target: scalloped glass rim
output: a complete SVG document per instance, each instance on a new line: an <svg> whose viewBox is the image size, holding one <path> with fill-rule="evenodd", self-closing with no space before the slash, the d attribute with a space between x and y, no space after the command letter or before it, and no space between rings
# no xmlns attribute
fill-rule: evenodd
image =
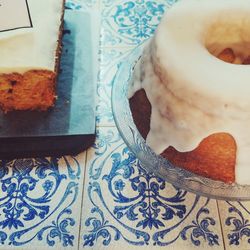
<svg viewBox="0 0 250 250"><path fill-rule="evenodd" d="M140 161L141 165L146 169L154 174L179 188L192 192L198 195L205 196L211 198L226 200L238 200L236 201L250 200L250 186L248 185L244 186L236 184L228 184L203 177L190 172L186 170L173 165L166 159L154 153L154 152L146 143L135 126L129 106L127 95L127 91L129 82L132 78L133 69L135 65L142 53L144 45L142 44L132 51L126 59L118 65L118 70L113 80L112 97L112 108L115 122L120 133L123 139L129 148L136 156Z"/></svg>

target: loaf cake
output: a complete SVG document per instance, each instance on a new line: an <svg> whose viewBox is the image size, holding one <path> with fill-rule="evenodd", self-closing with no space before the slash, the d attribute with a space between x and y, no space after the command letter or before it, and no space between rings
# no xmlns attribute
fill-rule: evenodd
<svg viewBox="0 0 250 250"><path fill-rule="evenodd" d="M1 57L0 64L0 106L3 112L15 110L39 110L43 111L53 106L56 99L56 82L58 73L59 61L61 49L61 41L63 24L64 4L64 0L27 0L27 10L30 20L30 27L21 28L17 28L10 30L0 32L0 53Z"/></svg>
<svg viewBox="0 0 250 250"><path fill-rule="evenodd" d="M175 165L193 172L199 175L229 183L250 184L250 100L249 96L250 92L250 1L246 0L187 0L177 2L164 16L153 38L145 44L144 52L135 67L133 78L129 86L128 95L131 110L135 124L148 145L157 153L168 159Z"/></svg>

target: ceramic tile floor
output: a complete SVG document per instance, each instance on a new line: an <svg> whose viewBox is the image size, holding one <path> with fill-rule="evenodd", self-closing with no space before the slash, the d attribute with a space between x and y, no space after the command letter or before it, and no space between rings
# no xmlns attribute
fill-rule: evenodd
<svg viewBox="0 0 250 250"><path fill-rule="evenodd" d="M250 202L231 202L211 200L180 190L147 172L142 168L135 157L127 148L116 129L111 110L111 96L112 80L118 65L134 47L142 42L152 35L164 11L176 1L174 0L137 0L133 1L125 0L70 0L66 4L69 9L87 10L98 9L102 15L100 43L100 68L97 92L98 101L97 108L97 138L95 144L90 149L75 157L70 156L58 158L24 159L11 161L0 161L0 185L2 191L0 197L0 249L48 249L52 248L59 249L175 249L250 249Z"/></svg>

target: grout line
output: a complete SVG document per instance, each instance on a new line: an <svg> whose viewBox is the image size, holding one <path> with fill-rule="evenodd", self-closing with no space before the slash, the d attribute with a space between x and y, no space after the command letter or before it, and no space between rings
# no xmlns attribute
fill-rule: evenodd
<svg viewBox="0 0 250 250"><path fill-rule="evenodd" d="M118 46L118 45L111 46L111 45L109 46L105 45L107 46L103 45L105 46L102 45L98 48L103 49L131 49L135 48L141 44L137 44L139 45L122 45Z"/></svg>
<svg viewBox="0 0 250 250"><path fill-rule="evenodd" d="M224 250L226 250L226 246L225 241L223 228L222 223L222 219L220 213L219 204L217 199L216 201L217 209L220 223L220 227L221 231L222 239Z"/></svg>
<svg viewBox="0 0 250 250"><path fill-rule="evenodd" d="M97 6L100 11L102 11L102 5L101 0L98 0L97 2ZM100 13L101 15L101 12Z"/></svg>
<svg viewBox="0 0 250 250"><path fill-rule="evenodd" d="M116 128L116 127L115 123L114 125L107 125L103 124L105 125L98 125L100 124L96 125L96 128Z"/></svg>
<svg viewBox="0 0 250 250"><path fill-rule="evenodd" d="M101 17L102 15L103 5L102 0L98 0L99 11L100 9L101 13L100 11Z"/></svg>
<svg viewBox="0 0 250 250"><path fill-rule="evenodd" d="M84 170L84 174L82 184L82 193L81 197L80 214L80 218L78 236L78 242L77 249L80 250L81 246L81 239L82 223L85 223L83 222L82 221L83 210L85 194L87 182L86 181L87 177L87 173L88 153L90 152L88 148L85 153L85 159ZM97 0L96 4L91 7L93 9L97 8L100 12L100 16L101 14L101 0ZM100 63L99 66L98 73L99 75L100 69ZM98 62L100 59L100 55L98 55ZM100 51L100 45L98 48L98 51ZM99 40L100 38L101 32L99 35ZM96 127L97 129L97 125L96 123Z"/></svg>
<svg viewBox="0 0 250 250"><path fill-rule="evenodd" d="M86 177L87 161L87 154L88 150L86 150L85 153L85 158L84 169L82 185L83 185L82 188L82 192L81 199L82 197L80 208L80 218L78 234L78 240L77 249L79 250L80 248L81 237L81 233L82 221L83 201L85 190L85 183Z"/></svg>

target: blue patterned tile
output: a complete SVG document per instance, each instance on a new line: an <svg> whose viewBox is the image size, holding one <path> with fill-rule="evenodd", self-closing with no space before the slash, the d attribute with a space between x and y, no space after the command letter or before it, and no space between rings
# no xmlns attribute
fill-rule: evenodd
<svg viewBox="0 0 250 250"><path fill-rule="evenodd" d="M116 48L114 49L102 48L100 52L100 66L99 79L97 87L98 104L97 105L97 124L100 126L114 126L113 113L112 115L111 101L112 81L117 71L118 65L123 59L127 57L131 49L122 49Z"/></svg>
<svg viewBox="0 0 250 250"><path fill-rule="evenodd" d="M170 7L176 0L160 0L156 1L148 0L122 1L124 0L117 1L109 0L103 0L102 15L102 27L101 34L102 32L101 45L104 46L131 45L137 45L152 36L166 8Z"/></svg>
<svg viewBox="0 0 250 250"><path fill-rule="evenodd" d="M9 161L5 160L0 160L0 186L1 190L0 199L0 249L6 249L10 247L20 246L31 247L35 245L41 249L46 249L52 246L59 248L67 247L70 249L77 249L78 243L78 233L81 201L79 198L82 194L83 170L85 159L84 153L76 157L47 158L31 159L21 159Z"/></svg>
<svg viewBox="0 0 250 250"><path fill-rule="evenodd" d="M65 8L76 10L90 10L92 8L97 8L95 7L99 6L99 0L66 0L65 6L67 7Z"/></svg>
<svg viewBox="0 0 250 250"><path fill-rule="evenodd" d="M105 128L103 127L98 129L98 137L95 145L87 154L88 161L87 166L86 180L84 189L83 210L81 222L82 226L81 233L81 247L90 247L93 249L99 249L105 246L113 247L112 249L124 248L128 246L133 249L139 246L163 247L170 246L174 249L181 249L177 247L185 249L197 249L197 246L205 248L212 245L214 249L224 249L222 239L216 201L203 198L179 189L150 173L145 170L123 142L115 128Z"/></svg>
<svg viewBox="0 0 250 250"><path fill-rule="evenodd" d="M227 249L250 249L250 222L249 224L250 216L250 202L231 202L219 201L219 208L223 230L225 244Z"/></svg>
<svg viewBox="0 0 250 250"><path fill-rule="evenodd" d="M66 0L65 5L66 8L68 9L79 10L83 8L83 6L82 1L78 0Z"/></svg>

